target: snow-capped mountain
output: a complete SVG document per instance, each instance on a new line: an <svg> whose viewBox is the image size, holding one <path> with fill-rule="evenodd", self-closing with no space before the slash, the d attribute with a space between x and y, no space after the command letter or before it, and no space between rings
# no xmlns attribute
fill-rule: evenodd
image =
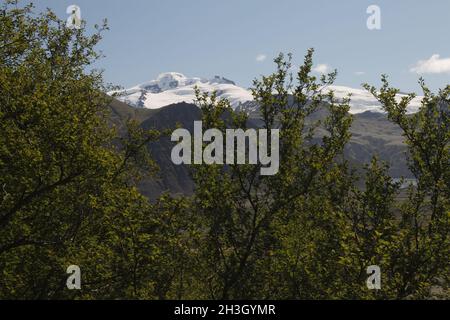
<svg viewBox="0 0 450 320"><path fill-rule="evenodd" d="M382 112L381 106L379 102L373 97L373 95L364 89L359 89L343 86L339 86L333 85L327 87L325 91L334 90L334 95L337 99L341 99L345 98L349 94L351 94L350 109L350 113L356 114L368 111L377 112ZM422 96L418 96L410 102L408 112L411 113L417 112L421 104ZM397 94L397 100L401 100L401 97L406 96L403 94Z"/></svg>
<svg viewBox="0 0 450 320"><path fill-rule="evenodd" d="M157 79L136 86L122 91L114 92L119 94L118 99L132 106L144 108L155 109L163 107L172 104L182 102L192 103L195 98L194 89L196 85L202 92L211 92L216 91L219 98L227 98L235 109L242 103L252 100L252 96L249 91L238 86L234 82L223 77L217 76L211 79L195 78L189 78L180 73L172 72L160 74Z"/></svg>
<svg viewBox="0 0 450 320"><path fill-rule="evenodd" d="M118 99L132 106L140 108L157 109L172 104L183 102L192 103L195 99L195 94L194 89L196 85L203 92L211 92L216 91L219 98L225 98L229 100L233 108L237 108L241 106L250 111L256 108L250 91L241 87L237 86L234 82L223 77L217 76L211 79L197 78L189 78L180 73L174 72L160 74L157 79L136 86L122 91L110 92L110 94L116 93ZM333 90L336 98L341 99L351 94L350 113L359 113L367 111L382 112L380 104L370 93L363 89L358 89L349 87L332 85L325 88L324 92ZM409 112L416 112L420 106L422 97L418 96L411 103L409 107ZM399 93L398 98L400 99L402 95Z"/></svg>

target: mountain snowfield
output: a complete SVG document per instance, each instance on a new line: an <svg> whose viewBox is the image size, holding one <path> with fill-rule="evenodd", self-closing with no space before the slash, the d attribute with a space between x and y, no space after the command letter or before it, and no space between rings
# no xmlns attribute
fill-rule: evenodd
<svg viewBox="0 0 450 320"><path fill-rule="evenodd" d="M234 109L242 103L252 100L253 98L249 91L238 86L232 81L216 75L213 79L193 78L189 78L180 73L172 72L160 74L157 79L136 86L125 90L113 92L121 95L116 98L134 107L140 107L152 109L157 109L171 104L183 102L192 103L195 99L195 85L199 88L201 92L211 92L216 91L219 98L225 98L229 100Z"/></svg>
<svg viewBox="0 0 450 320"><path fill-rule="evenodd" d="M156 80L150 81L125 90L116 91L108 93L117 95L117 99L134 107L153 109L157 109L168 105L182 102L191 103L195 100L195 94L194 89L196 85L202 92L211 92L216 91L219 98L225 98L229 100L234 109L245 103L253 100L250 90L237 86L234 82L223 77L217 76L211 79L197 78L189 78L180 73L174 72L167 72L159 75ZM350 113L360 113L368 111L377 112L382 112L381 107L379 102L366 90L334 85L327 87L324 91L333 90L337 99L342 99L351 93ZM422 97L418 96L410 104L408 112L416 112L420 106ZM400 99L402 95L399 93L398 98Z"/></svg>
<svg viewBox="0 0 450 320"><path fill-rule="evenodd" d="M359 89L342 86L333 85L328 87L327 87L325 91L333 90L335 96L338 100L344 98L349 94L351 94L350 109L350 113L356 114L368 111L377 112L382 112L381 105L373 96L371 93L364 89ZM423 96L416 96L410 103L408 109L408 113L413 113L417 112L421 104ZM406 96L403 94L397 94L397 100L401 100L401 97Z"/></svg>

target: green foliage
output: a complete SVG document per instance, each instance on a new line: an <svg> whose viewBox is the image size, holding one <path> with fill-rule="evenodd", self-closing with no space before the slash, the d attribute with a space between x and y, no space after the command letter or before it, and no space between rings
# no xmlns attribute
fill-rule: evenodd
<svg viewBox="0 0 450 320"><path fill-rule="evenodd" d="M450 240L449 236L450 226L450 120L450 85L443 89L435 96L426 86L422 78L419 82L423 90L424 97L420 108L417 113L407 115L408 104L415 95L409 95L397 101L394 95L400 91L389 86L387 76L382 76L383 85L379 91L368 85L364 85L381 103L391 121L395 123L403 130L405 139L409 150L409 166L417 181L417 186L410 188L407 201L401 205L398 211L399 221L396 226L398 230L395 238L390 245L390 252L385 253L389 260L390 276L395 287L393 291L394 297L399 298L410 296L423 298L428 294L427 290L429 286L438 283L448 283L449 273L448 261L450 249Z"/></svg>
<svg viewBox="0 0 450 320"><path fill-rule="evenodd" d="M39 15L32 14L32 6L21 7L14 1L7 1L0 8L0 183L2 187L0 206L0 297L49 299L62 298L150 298L163 297L165 293L158 286L168 281L159 272L173 272L173 266L157 262L162 269L154 268L163 248L174 248L179 238L173 228L180 225L166 226L167 214L154 207L137 191L136 184L143 172L153 172L154 164L149 158L145 145L159 136L155 131L144 131L131 122L125 135L119 136L108 120L110 99L104 93L107 89L103 84L101 71L86 71L99 57L94 49L106 24L89 37L84 30L71 30L50 11ZM83 291L71 291L66 289L66 268L73 263L82 269ZM169 241L157 231L163 228L173 233ZM165 207L178 204L166 198ZM175 207L173 214L179 214Z"/></svg>
<svg viewBox="0 0 450 320"><path fill-rule="evenodd" d="M442 90L438 96L433 96L421 81L425 96L422 108L415 115L407 115L406 108L413 96L404 97L399 103L395 97L399 90L389 88L386 78L379 94L374 88L367 87L381 102L390 119L403 129L410 152L410 169L416 176L418 185L409 189L409 199L403 203L398 199L400 184L387 175L388 167L374 158L366 170L363 189L356 187L358 178L352 171L343 156L343 150L350 137L351 117L348 113L350 97L337 103L332 93L322 95L322 89L333 82L336 76L335 72L321 78L319 82L311 73L313 50L309 50L296 76L291 74L290 56L281 55L274 60L278 68L275 73L254 82L253 97L261 108L262 128L280 128L280 172L273 176L259 176L259 165L196 165L194 177L196 184L195 205L206 233L200 242L199 259L201 298L224 299L258 298L297 299L381 299L424 298L430 296L430 287L435 284L443 285L448 281L449 225L449 195L448 191L449 157L449 89ZM217 101L216 97L198 93L197 98L207 128L246 128L246 114L234 114L226 100ZM382 271L382 290L371 291L366 288L367 268L372 265L379 265ZM313 121L315 113L326 113L325 121Z"/></svg>
<svg viewBox="0 0 450 320"><path fill-rule="evenodd" d="M407 108L413 94L397 100L398 90L390 87L385 76L381 89L365 86L381 103L390 120L403 130L409 153L409 165L418 185L409 187L407 201L399 200L400 184L387 175L388 166L374 157L361 178L354 172L343 155L352 120L349 110L350 97L337 102L332 92L324 95L323 88L333 83L337 74L333 72L318 79L312 75L313 50L308 50L303 65L292 75L291 57L280 54L274 61L277 67L274 73L254 81L252 93L261 111L262 128L280 128L280 167L277 175L260 176L261 165L192 165L196 187L194 196L175 198L165 193L153 204L139 193L137 186L142 177L157 170L155 162L150 158L147 145L161 136L161 132L144 130L131 121L126 131L118 133L109 120L109 102L101 72L90 68L100 56L95 50L106 24L89 37L85 29L71 30L50 11L36 15L32 6L19 7L17 1L7 0L0 9L0 298L41 299L382 299L427 298L433 285L446 286L449 282L450 157L449 86L433 95L421 79L425 98L418 113L408 115ZM233 111L227 101L197 90L197 104L201 108L204 129L247 128L248 114ZM82 290L67 290L65 269L72 264L80 265L82 272ZM382 290L368 290L366 268L371 265L381 266Z"/></svg>

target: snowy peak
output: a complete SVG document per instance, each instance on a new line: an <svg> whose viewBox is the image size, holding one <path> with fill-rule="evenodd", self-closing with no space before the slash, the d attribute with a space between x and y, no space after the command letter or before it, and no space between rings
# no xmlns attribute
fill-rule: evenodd
<svg viewBox="0 0 450 320"><path fill-rule="evenodd" d="M195 87L197 86L201 92L206 92L211 93L215 91L218 97L229 100L233 108L241 107L245 110L249 111L253 111L257 109L250 91L236 85L233 81L217 75L210 79L200 78L196 77L190 78L178 72L161 73L156 79L115 93L119 94L118 99L134 107L142 108L157 109L168 105L182 102L193 103L195 99ZM351 93L350 113L360 113L368 111L375 112L382 112L381 104L370 93L365 90L343 86L332 85L325 88L324 93L333 89L336 99L341 100ZM421 103L422 97L419 96L412 100L408 110L410 113L415 112L419 109ZM397 98L399 99L405 94L398 94Z"/></svg>
<svg viewBox="0 0 450 320"><path fill-rule="evenodd" d="M180 73L171 72L169 73L164 73L159 75L157 79L151 82L153 83L159 87L161 91L165 91L177 88L181 86L188 85L186 84L190 81L184 75Z"/></svg>
<svg viewBox="0 0 450 320"><path fill-rule="evenodd" d="M228 99L233 107L235 108L247 101L253 100L250 92L236 85L233 81L217 75L210 79L196 78L189 78L180 73L175 72L161 73L156 79L122 91L114 92L120 94L118 99L135 107L154 109L160 108L175 103L183 102L192 103L195 99L195 89L196 85L202 92L211 92L216 91L219 98L224 98Z"/></svg>
<svg viewBox="0 0 450 320"><path fill-rule="evenodd" d="M224 84L226 84L237 85L232 81L223 77L219 76L216 75L213 79L210 80L211 83Z"/></svg>
<svg viewBox="0 0 450 320"><path fill-rule="evenodd" d="M198 78L194 78L190 79L180 73L172 72L163 73L158 76L156 80L153 80L142 84L124 91L132 91L136 90L147 91L151 93L160 93L165 91L177 89L177 88L189 85L194 84L198 81L202 80Z"/></svg>

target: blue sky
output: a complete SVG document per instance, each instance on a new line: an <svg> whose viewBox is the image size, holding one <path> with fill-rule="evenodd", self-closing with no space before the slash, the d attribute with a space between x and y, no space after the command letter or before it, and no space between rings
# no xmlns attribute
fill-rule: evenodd
<svg viewBox="0 0 450 320"><path fill-rule="evenodd" d="M406 91L418 91L419 71L431 87L436 89L450 83L450 0L417 1L409 0L384 1L348 0L343 1L309 0L191 0L40 0L35 3L38 10L50 7L60 17L66 19L66 7L72 3L80 6L83 20L91 27L105 18L109 20L110 31L106 32L99 48L107 55L97 65L105 70L105 80L127 87L156 78L162 72L177 71L191 77L209 77L220 75L233 80L240 86L249 87L254 78L271 72L274 68L272 58L280 52L293 52L295 64L300 64L308 47L315 47L315 63L322 66L317 69L337 68L339 73L336 84L357 87L365 81L379 86L381 73L389 74L392 84ZM365 10L373 4L381 8L381 30L369 30L365 24L369 15Z"/></svg>

